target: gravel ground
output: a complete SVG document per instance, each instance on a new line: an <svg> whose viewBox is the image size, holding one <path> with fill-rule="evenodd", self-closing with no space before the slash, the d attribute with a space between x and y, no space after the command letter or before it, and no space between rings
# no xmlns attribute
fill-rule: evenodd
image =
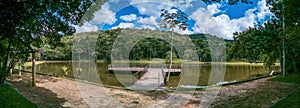
<svg viewBox="0 0 300 108"><path fill-rule="evenodd" d="M203 90L196 91L191 98L184 94L173 96L176 101L168 103L167 99L172 96L172 92L160 91L135 91L105 87L101 87L97 85L80 82L76 82L75 80L63 78L46 76L44 75L37 75L37 80L36 87L31 86L30 78L31 73L24 73L20 79L15 75L8 77L7 82L11 84L17 91L42 108L52 108L69 107L73 108L102 107L110 108L123 107L130 107L135 108L146 107L144 108L151 107L155 108L160 107L165 107L165 106L177 108L178 107L190 108L199 107L202 98L205 91ZM281 97L285 96L288 92L292 91L294 86L289 84L272 82L266 80L270 78L270 77L233 85L224 86L220 88L216 88L215 90L218 91L218 96L211 98L214 100L210 107L219 107L223 105L227 107L230 107L235 104L233 101L241 101L238 99L242 99L255 107L265 107L277 102ZM275 91L278 89L283 88L290 88L281 93L274 99L266 100L266 102L262 102L259 104L254 103L251 104L251 98L246 96L250 96L260 90L264 89L269 89ZM185 100L183 101L178 101L179 100Z"/></svg>

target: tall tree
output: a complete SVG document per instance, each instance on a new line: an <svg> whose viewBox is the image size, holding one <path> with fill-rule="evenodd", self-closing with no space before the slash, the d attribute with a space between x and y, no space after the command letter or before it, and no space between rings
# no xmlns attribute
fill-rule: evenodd
<svg viewBox="0 0 300 108"><path fill-rule="evenodd" d="M300 16L300 5L297 0L272 0L271 5L272 5L271 10L274 13L278 20L279 20L277 24L281 26L279 30L277 32L281 38L282 46L281 44L282 54L282 61L281 59L282 64L281 67L283 67L282 72L283 72L283 76L285 76L286 72L299 71L300 60L298 56L300 52L298 49L299 48L296 43L299 42L298 38L299 40Z"/></svg>
<svg viewBox="0 0 300 108"><path fill-rule="evenodd" d="M188 26L187 22L188 20L187 15L183 12L176 8L172 8L173 12L168 11L170 10L163 9L161 10L162 12L160 16L161 18L160 23L160 27L163 28L167 28L171 29L171 34L170 57L170 62L168 74L167 81L168 83L170 75L170 70L172 66L172 65L173 56L172 58L173 53L173 39L174 31L175 27L179 27L179 29L184 30L186 30Z"/></svg>
<svg viewBox="0 0 300 108"><path fill-rule="evenodd" d="M0 84L3 84L9 72L8 70L13 67L14 62L10 62L9 63L9 59L12 61L17 57L28 57L20 55L27 55L33 50L33 46L38 48L41 43L41 37L45 37L49 38L51 43L59 42L60 38L65 35L69 35L75 33L75 28L70 25L74 25L78 24L83 14L94 1L89 0L85 0L78 2L71 2L70 0L50 1L44 0L34 1L12 0L2 0L0 3L0 40L1 40L0 47L1 50L0 55Z"/></svg>
<svg viewBox="0 0 300 108"><path fill-rule="evenodd" d="M240 33L236 33L234 37L235 42L231 49L230 49L228 57L233 58L241 57L244 58L249 58L255 61L258 59L263 60L265 64L269 66L276 62L276 60L279 60L282 74L285 76L286 72L299 71L300 63L299 54L300 56L299 43L300 43L299 39L300 35L299 36L300 20L300 4L295 0L270 0L269 5L271 10L275 15L275 17L268 21L262 26L254 28L250 28L247 30ZM263 58L256 58L261 57Z"/></svg>

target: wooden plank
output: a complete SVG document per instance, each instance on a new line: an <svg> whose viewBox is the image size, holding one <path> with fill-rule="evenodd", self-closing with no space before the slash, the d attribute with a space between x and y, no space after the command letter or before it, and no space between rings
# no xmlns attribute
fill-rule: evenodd
<svg viewBox="0 0 300 108"><path fill-rule="evenodd" d="M136 90L153 90L158 88L162 86L164 86L164 77L161 71L163 71L159 68L148 68L148 71L139 79L141 80L136 81L133 85L128 87L129 89Z"/></svg>

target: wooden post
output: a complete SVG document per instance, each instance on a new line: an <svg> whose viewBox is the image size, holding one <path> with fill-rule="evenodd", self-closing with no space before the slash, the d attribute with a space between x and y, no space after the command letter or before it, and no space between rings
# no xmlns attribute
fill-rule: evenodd
<svg viewBox="0 0 300 108"><path fill-rule="evenodd" d="M18 77L21 78L21 73L22 67L21 66L22 62L20 58L19 61L18 66L18 70L19 74Z"/></svg>
<svg viewBox="0 0 300 108"><path fill-rule="evenodd" d="M32 86L36 86L36 80L35 82L36 78L36 53L34 50L32 53Z"/></svg>
<svg viewBox="0 0 300 108"><path fill-rule="evenodd" d="M12 76L13 70L13 66L11 66L10 69L10 76ZM13 62L11 61L13 60L9 59L10 62Z"/></svg>
<svg viewBox="0 0 300 108"><path fill-rule="evenodd" d="M10 76L12 76L13 69L11 67L10 70Z"/></svg>

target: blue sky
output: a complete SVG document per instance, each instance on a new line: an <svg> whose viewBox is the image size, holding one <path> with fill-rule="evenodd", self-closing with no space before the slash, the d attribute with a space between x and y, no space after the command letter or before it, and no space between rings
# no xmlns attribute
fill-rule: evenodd
<svg viewBox="0 0 300 108"><path fill-rule="evenodd" d="M253 0L253 4L249 4L239 3L235 5L230 5L226 2L218 3L212 3L206 4L201 1L197 0L112 0L102 5L98 12L94 13L95 18L88 22L84 23L84 25L80 27L75 25L77 32L84 32L100 30L106 30L120 28L139 28L137 29L145 28L154 30L156 29L160 29L159 25L160 15L161 9L169 9L172 7L178 8L183 11L188 15L189 19L189 26L187 30L183 31L175 27L175 32L182 34L186 34L201 33L210 34L227 39L232 39L233 33L236 32L241 32L249 27L253 27L258 24L258 22L262 23L267 20L273 15L268 8L266 4L265 0L259 1L255 1Z"/></svg>

